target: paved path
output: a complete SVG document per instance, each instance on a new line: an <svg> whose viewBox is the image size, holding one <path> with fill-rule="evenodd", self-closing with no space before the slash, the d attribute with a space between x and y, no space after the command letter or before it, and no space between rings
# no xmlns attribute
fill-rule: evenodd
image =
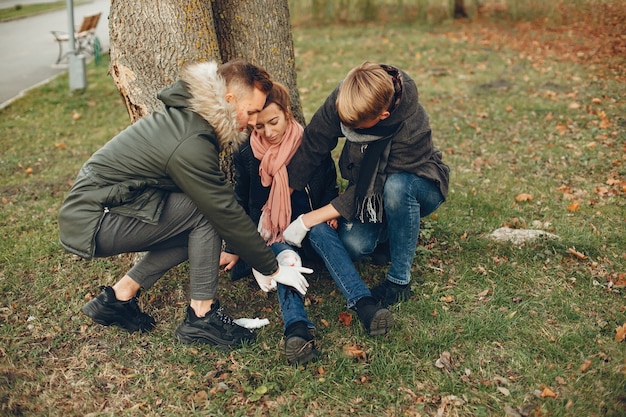
<svg viewBox="0 0 626 417"><path fill-rule="evenodd" d="M51 78L67 70L67 65L55 65L58 53L58 46L50 32L54 30L67 31L68 26L67 15L68 10L64 9L30 17L7 22L0 23L0 108L3 108L30 88L45 82ZM74 6L74 25L80 25L84 16L99 12L103 12L96 31L104 52L109 50L108 24L108 19L110 0L94 0L86 4ZM0 8L12 7L16 4L25 4L31 2L42 3L46 0L0 0Z"/></svg>

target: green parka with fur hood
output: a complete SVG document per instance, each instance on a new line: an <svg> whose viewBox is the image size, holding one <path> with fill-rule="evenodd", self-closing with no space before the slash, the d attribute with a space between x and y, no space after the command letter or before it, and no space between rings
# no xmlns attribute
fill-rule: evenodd
<svg viewBox="0 0 626 417"><path fill-rule="evenodd" d="M278 268L275 257L258 233L256 227L236 200L232 188L220 167L219 152L230 146L236 147L247 138L239 131L235 108L225 100L226 83L218 73L216 63L208 62L191 65L183 71L181 79L159 93L158 97L165 105L164 109L147 116L125 129L100 149L84 164L59 212L60 242L64 248L84 258L92 258L95 253L95 238L105 213L110 212L137 218L149 223L157 224L165 201L170 192L184 192L191 199L220 235L248 263L263 274L273 274Z"/></svg>

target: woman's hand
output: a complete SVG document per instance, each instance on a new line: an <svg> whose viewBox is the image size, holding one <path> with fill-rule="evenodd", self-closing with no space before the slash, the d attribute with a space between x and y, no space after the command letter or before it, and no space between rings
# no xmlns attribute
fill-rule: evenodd
<svg viewBox="0 0 626 417"><path fill-rule="evenodd" d="M219 265L220 267L224 266L224 270L227 271L231 270L237 262L239 260L239 256L237 255L225 252L221 252L219 261Z"/></svg>

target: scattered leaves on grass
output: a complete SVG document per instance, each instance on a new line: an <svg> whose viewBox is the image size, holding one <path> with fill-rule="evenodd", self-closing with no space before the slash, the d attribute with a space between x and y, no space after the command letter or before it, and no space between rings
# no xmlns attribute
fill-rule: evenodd
<svg viewBox="0 0 626 417"><path fill-rule="evenodd" d="M451 303L454 302L454 298L453 297L448 295L449 296L443 296L439 299L442 301L447 303Z"/></svg>

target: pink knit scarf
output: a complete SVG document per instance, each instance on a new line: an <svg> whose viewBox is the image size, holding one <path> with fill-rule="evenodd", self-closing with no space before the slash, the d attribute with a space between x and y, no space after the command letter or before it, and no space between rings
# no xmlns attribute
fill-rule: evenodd
<svg viewBox="0 0 626 417"><path fill-rule="evenodd" d="M260 136L256 131L252 132L250 143L255 157L260 160L259 173L262 185L266 187L271 186L268 199L262 209L262 220L261 229L270 236L267 240L268 245L282 240L282 233L290 223L292 211L287 170L286 167L298 148L302 140L303 128L299 123L292 119L287 127L282 140L279 144L273 144L262 140Z"/></svg>

